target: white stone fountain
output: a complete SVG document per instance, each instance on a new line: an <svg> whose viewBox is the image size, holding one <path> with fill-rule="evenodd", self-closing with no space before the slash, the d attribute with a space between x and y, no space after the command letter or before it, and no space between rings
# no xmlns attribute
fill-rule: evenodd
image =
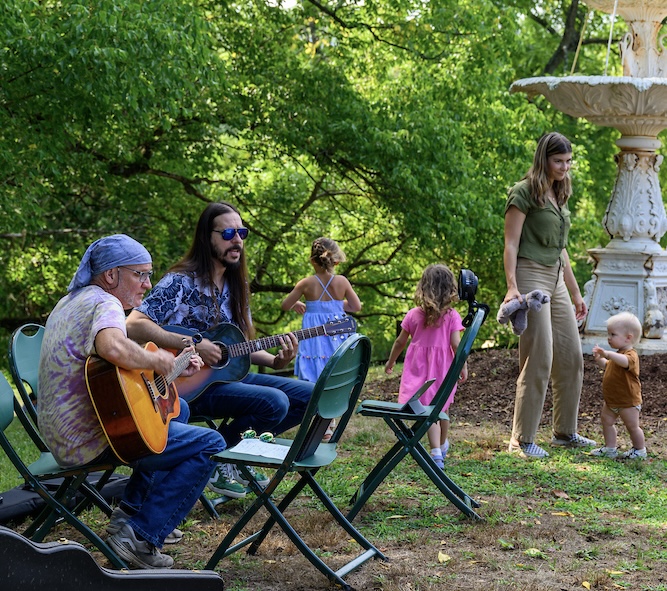
<svg viewBox="0 0 667 591"><path fill-rule="evenodd" d="M658 175L663 157L656 152L662 144L656 137L667 125L667 51L664 44L667 35L659 37L662 21L667 15L667 0L616 0L616 11L631 27L620 43L624 76L598 76L540 77L520 80L512 84L510 92L524 92L531 96L542 94L557 109L571 116L584 118L598 125L617 128L622 134L616 142L621 151L615 156L618 168L616 180L602 224L612 238L606 247L588 250L595 263L592 279L586 284L584 296L590 312L583 325L582 346L588 354L596 343L606 346L606 319L621 311L631 311L642 321L644 332L637 349L642 354L667 352L667 253L658 243L667 230L667 222ZM615 0L584 0L588 6L611 14L614 10Z"/></svg>

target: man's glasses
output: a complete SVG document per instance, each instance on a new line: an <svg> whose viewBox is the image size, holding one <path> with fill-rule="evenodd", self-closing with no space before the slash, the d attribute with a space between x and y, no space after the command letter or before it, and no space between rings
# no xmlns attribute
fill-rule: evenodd
<svg viewBox="0 0 667 591"><path fill-rule="evenodd" d="M154 271L153 270L149 271L138 271L125 266L119 266L122 268L129 270L139 277L140 282L143 283L150 280L153 275Z"/></svg>
<svg viewBox="0 0 667 591"><path fill-rule="evenodd" d="M221 234L222 239L227 241L232 240L237 233L242 240L246 239L249 233L248 228L243 227L239 228L226 228L222 230L213 230L213 232Z"/></svg>

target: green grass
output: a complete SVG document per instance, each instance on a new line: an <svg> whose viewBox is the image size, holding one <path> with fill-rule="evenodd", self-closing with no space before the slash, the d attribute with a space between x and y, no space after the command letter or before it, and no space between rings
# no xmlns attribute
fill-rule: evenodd
<svg viewBox="0 0 667 591"><path fill-rule="evenodd" d="M365 535L391 556L395 553L413 555L404 563L392 557L391 567L366 566L360 572L367 576L360 588L395 590L408 588L425 591L447 584L453 589L487 590L581 588L584 581L594 589L637 589L641 591L667 591L662 573L667 572L667 461L654 455L644 462L623 462L593 458L582 451L552 448L547 460L526 461L507 454L497 425L466 426L452 423L452 450L446 465L447 474L473 497L481 501L481 521L466 519L444 499L410 457L402 461L371 498L355 522ZM339 458L329 469L321 471L319 479L339 507L345 507L367 473L393 441L391 432L380 421L354 416L339 448ZM267 565L238 553L223 562L227 588L238 591L265 588L245 581ZM19 485L19 477L3 455L0 459L0 491ZM194 546L205 540L201 515L184 525ZM10 436L18 447L30 448L27 438L16 421L10 428ZM299 498L294 507L306 509L320 507L313 498ZM181 568L201 568L205 563L200 552L195 561L179 563ZM452 558L447 564L437 561L440 548ZM253 501L250 497L236 505L238 514L242 505ZM545 428L537 439L545 440L549 435ZM91 521L105 522L93 513Z"/></svg>

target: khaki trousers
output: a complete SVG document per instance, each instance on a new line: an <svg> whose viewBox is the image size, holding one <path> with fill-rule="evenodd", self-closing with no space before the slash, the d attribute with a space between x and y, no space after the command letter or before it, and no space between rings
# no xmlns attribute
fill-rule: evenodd
<svg viewBox="0 0 667 591"><path fill-rule="evenodd" d="M519 341L520 372L517 383L512 436L521 442L528 443L534 442L541 418L548 385L551 378L553 398L553 432L565 435L577 433L577 418L583 379L583 358L579 333L572 303L564 281L560 262L550 268L524 258L519 258L517 264L517 286L522 295L538 288L550 296L551 302L543 306L539 312L529 311L528 324Z"/></svg>

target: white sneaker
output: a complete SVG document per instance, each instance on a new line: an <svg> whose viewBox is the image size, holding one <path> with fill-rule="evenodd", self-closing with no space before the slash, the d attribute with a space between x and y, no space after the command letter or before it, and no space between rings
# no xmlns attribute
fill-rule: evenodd
<svg viewBox="0 0 667 591"><path fill-rule="evenodd" d="M555 446L575 448L580 447L591 447L596 445L596 441L582 436L577 433L567 435L562 435L558 436L554 434L551 441L551 445Z"/></svg>
<svg viewBox="0 0 667 591"><path fill-rule="evenodd" d="M589 453L590 455L598 457L616 458L618 454L617 448L605 447L602 447L591 450Z"/></svg>
<svg viewBox="0 0 667 591"><path fill-rule="evenodd" d="M509 453L516 454L523 458L530 459L539 459L548 457L549 455L544 449L534 443L529 443L519 442L518 446L510 442L508 449Z"/></svg>
<svg viewBox="0 0 667 591"><path fill-rule="evenodd" d="M643 460L647 458L647 453L646 448L641 449L637 449L633 447L628 451L621 454L618 459L625 460L632 460L636 459L639 460Z"/></svg>

